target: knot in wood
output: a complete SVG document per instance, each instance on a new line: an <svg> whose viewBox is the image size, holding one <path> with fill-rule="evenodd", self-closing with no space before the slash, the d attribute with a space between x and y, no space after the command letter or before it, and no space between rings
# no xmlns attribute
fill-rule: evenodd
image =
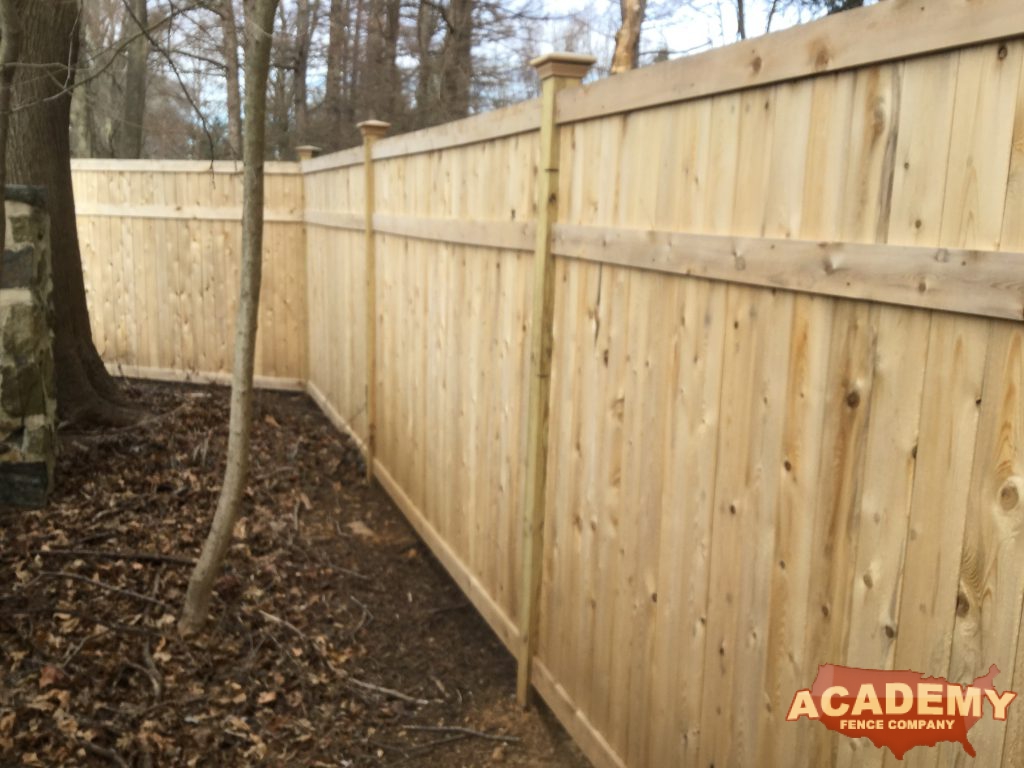
<svg viewBox="0 0 1024 768"><path fill-rule="evenodd" d="M1017 477L1010 477L1004 484L1000 490L999 495L999 501L1000 505L1004 511L1009 512L1017 508L1020 502L1021 495L1020 488L1021 479Z"/></svg>

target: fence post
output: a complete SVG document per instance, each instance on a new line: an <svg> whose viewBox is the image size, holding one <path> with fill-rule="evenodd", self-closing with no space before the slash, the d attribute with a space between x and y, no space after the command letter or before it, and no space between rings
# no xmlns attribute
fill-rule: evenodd
<svg viewBox="0 0 1024 768"><path fill-rule="evenodd" d="M558 212L559 133L556 121L556 94L564 88L578 85L596 59L590 56L568 53L550 53L529 62L536 69L542 85L540 137L541 164L537 181L537 209L536 236L533 269L533 298L528 412L527 457L524 499L520 616L520 644L517 674L517 700L523 707L527 704L531 674L531 664L536 645L543 557L544 506L548 440L549 404L554 294L553 258L551 248L551 229Z"/></svg>
<svg viewBox="0 0 1024 768"><path fill-rule="evenodd" d="M298 162L312 159L321 151L319 147L312 145L303 145L295 147L295 150Z"/></svg>
<svg viewBox="0 0 1024 768"><path fill-rule="evenodd" d="M374 476L374 463L376 436L376 261L374 224L375 188L372 149L376 140L384 136L390 126L386 121L368 120L357 124L363 136L364 156L364 209L366 292L366 402L367 432L365 445L366 451L366 477L368 483L372 483Z"/></svg>

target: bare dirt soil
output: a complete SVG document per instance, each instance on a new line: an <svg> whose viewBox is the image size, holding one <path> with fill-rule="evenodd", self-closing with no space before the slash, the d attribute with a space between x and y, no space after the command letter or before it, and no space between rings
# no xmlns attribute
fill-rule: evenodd
<svg viewBox="0 0 1024 768"><path fill-rule="evenodd" d="M194 644L180 641L174 628L190 569L207 530L218 492L226 441L227 389L126 382L129 393L157 417L129 430L63 433L57 487L48 509L34 513L0 510L0 765L233 766L587 766L586 762L546 710L521 711L514 702L514 663L381 490L365 486L360 455L303 394L257 393L253 458L244 514L217 589L208 630Z"/></svg>

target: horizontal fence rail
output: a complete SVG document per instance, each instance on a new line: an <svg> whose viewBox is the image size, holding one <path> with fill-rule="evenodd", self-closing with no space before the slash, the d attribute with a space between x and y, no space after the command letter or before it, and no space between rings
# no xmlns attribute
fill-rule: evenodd
<svg viewBox="0 0 1024 768"><path fill-rule="evenodd" d="M522 673L598 767L893 765L891 754L808 721L784 722L795 691L811 686L820 664L917 671L963 683L999 666L998 689L1024 689L1024 129L1024 6L1016 0L890 0L773 35L583 86L570 82L581 57L542 58L543 99L295 164L271 165L258 372L267 385L305 387L331 420L359 440L379 481L518 661ZM90 306L97 344L112 368L153 377L222 380L228 372L240 242L240 169L231 164L77 161L73 170ZM1024 765L1024 711L1011 707L1007 723L985 718L969 731L980 765ZM959 765L963 747L945 742L909 753L923 765Z"/></svg>

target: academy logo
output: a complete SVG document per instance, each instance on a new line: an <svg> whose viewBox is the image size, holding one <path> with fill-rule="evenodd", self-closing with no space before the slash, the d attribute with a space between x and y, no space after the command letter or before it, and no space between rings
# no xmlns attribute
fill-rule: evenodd
<svg viewBox="0 0 1024 768"><path fill-rule="evenodd" d="M942 741L960 743L968 755L974 757L976 753L968 738L968 731L989 711L996 721L1006 721L1008 707L1018 695L1011 691L998 692L993 684L1000 670L993 664L986 675L965 686L950 683L942 678L930 677L911 671L880 671L826 664L820 666L813 687L796 692L786 719L791 722L803 717L821 722L827 728L853 738L866 737L876 746L889 748L897 759L902 760L906 752L917 746L933 746Z"/></svg>

